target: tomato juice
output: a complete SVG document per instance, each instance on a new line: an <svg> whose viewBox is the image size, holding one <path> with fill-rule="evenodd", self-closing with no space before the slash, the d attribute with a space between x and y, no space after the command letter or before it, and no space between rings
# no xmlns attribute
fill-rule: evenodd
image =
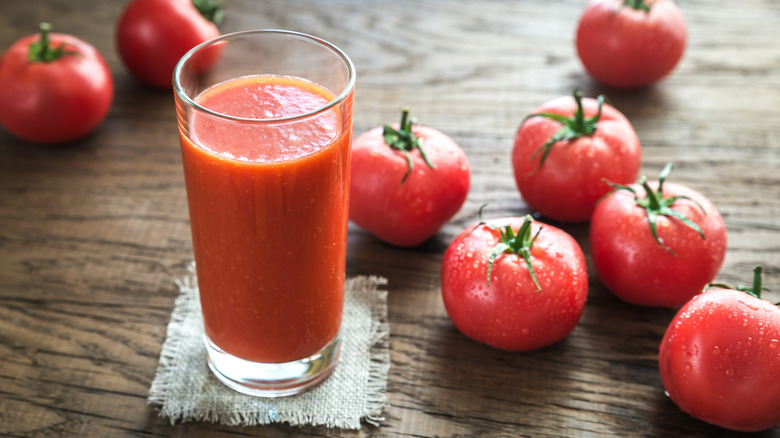
<svg viewBox="0 0 780 438"><path fill-rule="evenodd" d="M181 145L198 281L206 334L212 343L231 355L253 362L280 363L298 360L316 353L336 338L341 324L345 270L349 175L353 104L351 95L340 105L322 109L336 98L334 94L313 82L285 76L247 76L220 83L202 92L194 101L202 107L231 118L194 110L187 120L179 119Z"/></svg>

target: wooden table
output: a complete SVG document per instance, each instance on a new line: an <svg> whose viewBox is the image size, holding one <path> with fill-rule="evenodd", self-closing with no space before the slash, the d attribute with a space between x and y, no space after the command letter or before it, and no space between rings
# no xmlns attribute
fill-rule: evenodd
<svg viewBox="0 0 780 438"><path fill-rule="evenodd" d="M423 123L446 132L464 148L474 169L470 196L461 211L429 241L414 250L387 246L356 227L350 227L348 275L373 274L388 277L391 360L385 419L381 427L366 425L359 432L281 425L235 428L207 423L168 424L146 401L177 290L173 280L184 275L192 253L172 94L143 88L127 73L116 52L112 33L123 2L91 0L38 0L0 4L0 47L4 49L21 36L35 32L39 21L52 21L56 31L74 34L96 46L105 55L116 80L115 100L108 118L92 136L69 146L33 146L0 131L0 436L362 436L442 437L461 436L728 436L728 432L689 418L665 397L656 365L658 344L675 310L632 307L615 298L601 286L589 257L590 290L586 311L570 338L551 347L527 353L508 353L472 342L460 334L448 319L441 300L439 268L444 250L457 233L476 221L479 205L489 203L489 216L530 214L515 188L509 156L518 122L537 105L581 86L589 97L603 92L633 123L644 147L643 173L653 178L669 160L678 164L672 178L705 194L720 209L729 230L729 249L719 279L730 283L749 282L753 264L764 264L772 298L780 301L780 42L780 3L767 0L680 0L689 25L689 45L684 59L671 78L656 86L632 93L601 88L586 77L573 49L574 30L585 0L529 1L299 0L229 0L222 32L253 28L284 28L318 35L342 47L354 60L358 73L355 133L398 119L400 107L409 107ZM588 253L587 224L564 226ZM763 436L780 436L778 427Z"/></svg>

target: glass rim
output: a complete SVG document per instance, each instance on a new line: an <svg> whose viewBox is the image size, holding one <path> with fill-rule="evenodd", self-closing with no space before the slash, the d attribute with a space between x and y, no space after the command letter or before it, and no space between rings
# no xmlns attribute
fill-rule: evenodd
<svg viewBox="0 0 780 438"><path fill-rule="evenodd" d="M332 108L344 101L352 92L355 86L356 78L355 68L351 60L344 51L326 40L301 32L277 29L256 29L240 31L224 34L201 43L189 50L177 63L174 69L172 77L174 92L184 103L200 112L205 113L218 118L241 122L270 123L293 121L309 118ZM328 49L339 57L347 67L348 73L348 79L346 84L336 96L324 105L301 114L274 118L251 118L235 116L218 112L205 107L196 102L182 87L180 81L181 72L185 64L197 53L208 47L218 43L253 34L273 34L289 36L311 41Z"/></svg>

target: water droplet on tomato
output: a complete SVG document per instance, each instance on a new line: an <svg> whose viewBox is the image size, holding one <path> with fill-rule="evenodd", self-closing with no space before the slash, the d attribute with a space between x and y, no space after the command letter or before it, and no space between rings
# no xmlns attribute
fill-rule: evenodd
<svg viewBox="0 0 780 438"><path fill-rule="evenodd" d="M725 375L730 378L734 376L735 372L735 370L731 367L730 367L725 370Z"/></svg>
<svg viewBox="0 0 780 438"><path fill-rule="evenodd" d="M712 353L714 356L718 356L720 353L720 348L718 346L714 346L712 352Z"/></svg>
<svg viewBox="0 0 780 438"><path fill-rule="evenodd" d="M754 311L756 311L760 308L757 306L749 303L743 302L745 301L740 301L740 303L744 305L750 309ZM747 315L747 312L743 312L743 315Z"/></svg>
<svg viewBox="0 0 780 438"><path fill-rule="evenodd" d="M690 362L686 362L685 365L685 371L687 372L691 372L693 370L693 366Z"/></svg>
<svg viewBox="0 0 780 438"><path fill-rule="evenodd" d="M780 343L780 340L776 339L771 339L769 342L769 347L772 348L777 348Z"/></svg>

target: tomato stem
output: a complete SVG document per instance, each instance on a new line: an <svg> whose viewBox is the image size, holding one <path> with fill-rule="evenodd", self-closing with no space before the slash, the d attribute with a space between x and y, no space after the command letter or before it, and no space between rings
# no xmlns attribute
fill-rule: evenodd
<svg viewBox="0 0 780 438"><path fill-rule="evenodd" d="M754 274L752 286L739 285L736 287L732 287L726 284L720 283L709 283L704 288L705 291L712 287L717 287L723 289L731 289L743 292L760 299L763 291L769 291L769 289L764 287L762 283L763 265L756 265L753 269Z"/></svg>
<svg viewBox="0 0 780 438"><path fill-rule="evenodd" d="M69 56L78 55L78 52L65 50L65 44L61 43L55 47L51 45L49 37L52 27L51 23L43 22L39 24L40 34L40 39L30 44L28 52L28 60L33 63L38 62L50 62L55 61L64 56Z"/></svg>
<svg viewBox="0 0 780 438"><path fill-rule="evenodd" d="M657 218L659 215L671 217L679 220L686 226L694 230L705 240L705 235L699 226L694 222L682 214L672 209L672 205L678 200L683 199L691 201L706 215L707 213L703 206L693 199L686 196L678 196L664 197L663 192L663 184L674 166L673 163L668 163L660 173L658 183L658 187L656 191L652 190L647 181L646 177L642 176L638 182L644 189L646 193L645 198L640 198L636 190L632 187L613 183L605 180L605 182L613 188L605 197L619 190L625 190L634 194L636 204L645 210L651 232L656 242L665 250L673 255L678 256L675 252L661 242L657 232Z"/></svg>
<svg viewBox="0 0 780 438"><path fill-rule="evenodd" d="M422 148L423 140L412 131L412 126L417 123L415 118L409 118L409 109L403 109L399 129L395 129L389 124L384 126L383 135L386 144L392 148L403 153L407 163L408 169L399 183L399 185L404 183L413 170L414 166L410 153L412 150L418 150L423 160L432 169L436 168L429 160Z"/></svg>
<svg viewBox="0 0 780 438"><path fill-rule="evenodd" d="M530 114L523 119L523 123L528 119L532 117L543 117L560 122L563 126L546 142L534 151L529 160L532 161L541 154L538 164L529 174L535 173L541 168L548 156L554 144L560 141L571 141L583 136L591 136L596 132L601 115L605 98L602 94L597 97L598 105L598 110L597 114L591 117L585 117L582 103L583 93L581 89L574 89L573 94L577 107L572 117L568 117L560 114L545 112Z"/></svg>
<svg viewBox="0 0 780 438"><path fill-rule="evenodd" d="M650 5L649 5L644 1L646 0L624 0L624 5L631 8L642 11L646 12L650 12Z"/></svg>
<svg viewBox="0 0 780 438"><path fill-rule="evenodd" d="M762 283L763 265L756 265L753 270L754 274L753 282L751 287L740 285L738 285L735 289L739 291L744 292L757 298L761 299L762 292L769 289L763 287Z"/></svg>
<svg viewBox="0 0 780 438"><path fill-rule="evenodd" d="M498 255L508 252L516 254L523 258L534 283L537 288L535 292L541 292L541 287L536 276L530 259L531 255L530 251L542 228L540 227L534 236L530 239L531 224L534 220L530 215L526 215L523 223L516 235L510 225L507 225L503 228L494 226L490 224L485 224L488 228L499 231L499 242L492 251L489 257L487 276L487 284L490 285L490 278L493 265ZM480 208L480 221L481 215L482 208Z"/></svg>
<svg viewBox="0 0 780 438"><path fill-rule="evenodd" d="M193 5L203 17L218 26L221 24L224 14L223 7L221 2L215 2L208 0L192 0Z"/></svg>
<svg viewBox="0 0 780 438"><path fill-rule="evenodd" d="M485 203L479 207L478 212L479 224L478 222L477 226L484 225L486 225L486 223L484 219L483 218L483 211L485 207L489 204Z"/></svg>
<svg viewBox="0 0 780 438"><path fill-rule="evenodd" d="M753 286L751 291L757 298L761 298L762 288L762 280L763 266L757 264L754 268L754 273Z"/></svg>

